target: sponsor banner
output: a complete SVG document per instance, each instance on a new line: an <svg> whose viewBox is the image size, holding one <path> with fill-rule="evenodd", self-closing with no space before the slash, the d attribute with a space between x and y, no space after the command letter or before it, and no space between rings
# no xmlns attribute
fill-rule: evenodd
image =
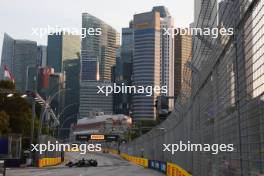
<svg viewBox="0 0 264 176"><path fill-rule="evenodd" d="M167 169L167 163L165 162L154 160L149 160L149 166L148 164L149 168L157 170L163 173L166 173Z"/></svg>
<svg viewBox="0 0 264 176"><path fill-rule="evenodd" d="M95 134L87 134L82 135L76 135L76 140L79 141L87 141L91 140L100 141L108 141L106 142L118 141L119 137L118 135L111 135Z"/></svg>

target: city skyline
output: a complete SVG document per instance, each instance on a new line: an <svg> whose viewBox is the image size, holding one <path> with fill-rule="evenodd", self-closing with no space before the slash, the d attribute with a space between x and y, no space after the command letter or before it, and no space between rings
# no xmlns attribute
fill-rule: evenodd
<svg viewBox="0 0 264 176"><path fill-rule="evenodd" d="M188 0L184 2L178 3L176 1L168 0L149 0L138 2L134 1L126 2L119 0L115 1L115 3L105 0L101 0L94 2L85 2L82 0L71 2L68 1L63 4L59 1L55 2L49 0L40 6L38 1L27 0L27 3L15 0L6 2L4 1L0 2L2 9L0 13L0 20L5 24L0 30L0 51L2 52L3 37L5 32L17 39L26 39L35 41L40 45L47 45L47 36L40 38L37 36L31 35L32 31L32 27L47 27L47 25L53 26L81 28L81 15L83 12L87 12L101 19L105 22L112 26L121 34L121 27L127 27L128 21L132 20L134 14L147 11L154 6L164 5L168 8L174 18L175 26L178 27L187 27L193 20L193 13L194 9L193 4L193 0ZM66 10L58 11L55 7L59 7ZM68 11L69 6L72 10ZM122 8L128 6L131 8ZM9 22L13 20L13 24ZM100 4L106 4L103 6Z"/></svg>
<svg viewBox="0 0 264 176"><path fill-rule="evenodd" d="M85 0L66 1L10 0L11 2L0 1L0 5L3 9L0 13L0 19L3 24L0 29L0 53L2 45L0 76L0 175L16 176L43 175L52 176L57 175L70 176L74 175L115 176L133 175L142 176L150 175L155 176L229 176L264 175L264 17L264 0L188 0L184 1L162 0L127 1L121 0L110 1L105 0L89 1ZM4 32L3 43L1 37Z"/></svg>

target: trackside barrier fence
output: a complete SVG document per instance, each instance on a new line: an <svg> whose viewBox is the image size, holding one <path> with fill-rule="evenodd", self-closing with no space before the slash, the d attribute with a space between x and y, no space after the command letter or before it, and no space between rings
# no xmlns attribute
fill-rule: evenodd
<svg viewBox="0 0 264 176"><path fill-rule="evenodd" d="M161 172L167 175L168 176L192 176L188 172L176 164L174 163L164 162L156 160L151 160L144 158L132 156L125 153L121 153L120 156L126 160L127 160L133 163L145 167L143 168L148 168L156 170ZM107 151L114 154L118 154L117 150L111 149L107 149Z"/></svg>
<svg viewBox="0 0 264 176"><path fill-rule="evenodd" d="M166 119L161 123L148 132L141 135L139 137L118 146L121 153L126 153L133 156L142 157L158 161L166 161L170 163L175 163L188 172L195 176L259 176L264 174L264 32L264 0L202 0L194 2L198 10L193 24L195 29L202 28L233 28L234 32L232 36L219 35L216 39L213 35L192 35L191 44L185 41L184 35L175 36L185 50L191 46L190 53L183 54L174 58L183 63L179 64L181 75L179 81L180 92L175 97L174 109ZM211 152L187 150L183 151L178 150L174 152L164 150L164 144L179 144L180 141L186 144L189 142L192 144L208 144L212 146L215 144L233 144L234 151L218 151L217 155ZM182 176L182 171L177 166L173 166L168 168L170 175L175 175L178 171Z"/></svg>

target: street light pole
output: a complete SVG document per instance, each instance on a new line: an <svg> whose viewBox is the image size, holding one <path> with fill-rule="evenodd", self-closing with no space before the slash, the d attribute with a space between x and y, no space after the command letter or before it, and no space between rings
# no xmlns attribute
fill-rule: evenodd
<svg viewBox="0 0 264 176"><path fill-rule="evenodd" d="M33 96L32 98L32 117L31 128L31 132L30 145L30 147L32 143L33 145L34 139L34 126L36 113L35 112L35 100ZM34 77L33 86L33 93L36 93L36 77ZM31 149L30 150L30 154L31 164L33 163L33 157Z"/></svg>
<svg viewBox="0 0 264 176"><path fill-rule="evenodd" d="M70 108L72 106L78 105L78 103L73 103L68 105L59 113L61 114L57 115L57 120L58 118L59 122L61 122L61 118L64 113L66 109ZM54 129L53 136L55 135L55 131ZM55 126L54 128L59 128ZM58 135L58 137L59 137L59 136Z"/></svg>
<svg viewBox="0 0 264 176"><path fill-rule="evenodd" d="M52 108L50 106L50 104L53 100L60 92L65 91L70 89L62 89L60 90L55 93L54 94L53 96L48 98L47 101L45 101L44 109L41 115L40 122L40 126L38 132L38 136L40 139L41 133L42 135L42 131L43 121L45 116L48 109L48 108ZM54 120L57 120L59 122L57 118Z"/></svg>

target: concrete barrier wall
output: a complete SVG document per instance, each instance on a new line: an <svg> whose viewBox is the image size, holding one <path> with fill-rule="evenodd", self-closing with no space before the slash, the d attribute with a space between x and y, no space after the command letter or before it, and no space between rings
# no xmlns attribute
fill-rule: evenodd
<svg viewBox="0 0 264 176"><path fill-rule="evenodd" d="M38 158L36 161L37 163L35 164L39 167L54 166L59 164L63 162L64 160L64 152L56 151L46 151L42 154L40 154L39 153ZM57 140L57 139L54 138L50 136L45 135L41 135L39 139L40 140L39 143L42 144L48 144L48 141L53 144L55 144Z"/></svg>
<svg viewBox="0 0 264 176"><path fill-rule="evenodd" d="M171 163L167 163L167 169L166 173L168 173L165 175L170 176L191 176L191 174L190 174L182 168L177 165L178 164Z"/></svg>
<svg viewBox="0 0 264 176"><path fill-rule="evenodd" d="M148 159L144 158L137 157L128 155L129 154L121 153L120 156L125 159L135 164L142 166L146 168L148 168Z"/></svg>
<svg viewBox="0 0 264 176"><path fill-rule="evenodd" d="M39 167L54 166L60 164L62 162L62 158L61 157L57 157L55 158L43 158L38 160L38 167Z"/></svg>

